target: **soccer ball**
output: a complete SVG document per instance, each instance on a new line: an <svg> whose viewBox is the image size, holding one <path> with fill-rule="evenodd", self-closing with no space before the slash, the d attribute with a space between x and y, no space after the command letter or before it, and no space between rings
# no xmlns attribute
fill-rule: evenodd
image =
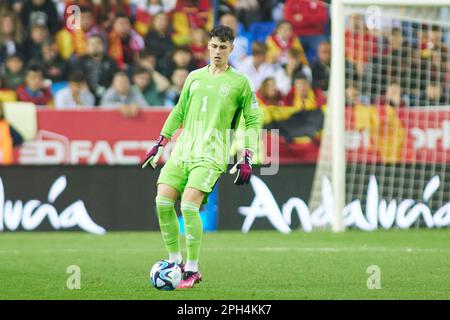
<svg viewBox="0 0 450 320"><path fill-rule="evenodd" d="M150 272L150 281L155 288L159 290L172 290L176 289L179 284L181 280L182 273L181 269L178 264L174 262L170 262L166 260L161 260L154 264Z"/></svg>

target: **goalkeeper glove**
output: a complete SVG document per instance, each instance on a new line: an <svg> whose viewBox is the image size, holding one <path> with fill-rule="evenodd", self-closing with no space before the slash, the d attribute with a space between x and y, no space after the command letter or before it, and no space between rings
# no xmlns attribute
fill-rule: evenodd
<svg viewBox="0 0 450 320"><path fill-rule="evenodd" d="M147 152L146 158L142 165L142 169L143 168L147 167L150 163L150 166L154 169L156 168L157 164L158 161L162 153L164 147L168 141L165 137L161 135L158 140L156 144L152 147L148 153Z"/></svg>
<svg viewBox="0 0 450 320"><path fill-rule="evenodd" d="M232 167L229 173L231 174L235 174L237 170L237 175L235 179L234 184L239 185L248 184L250 180L252 173L252 161L251 163L252 154L250 150L246 149L244 149L242 158Z"/></svg>

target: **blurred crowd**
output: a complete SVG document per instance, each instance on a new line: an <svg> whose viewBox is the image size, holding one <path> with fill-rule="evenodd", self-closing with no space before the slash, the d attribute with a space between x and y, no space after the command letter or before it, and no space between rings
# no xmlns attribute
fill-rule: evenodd
<svg viewBox="0 0 450 320"><path fill-rule="evenodd" d="M330 57L328 4L315 0L260 1L224 0L214 9L212 0L5 0L0 3L0 101L30 101L42 108L119 108L125 116L133 116L141 108L156 106L172 107L177 103L183 83L190 71L208 64L208 32L215 22L232 27L236 37L234 50L230 60L233 67L248 75L261 104L286 105L304 103L310 108L323 98L311 100L312 95L322 97L328 88Z"/></svg>
<svg viewBox="0 0 450 320"><path fill-rule="evenodd" d="M434 25L415 22L411 19L399 20L387 17L381 20L379 28L368 28L362 14L353 14L349 18L345 35L346 56L346 94L347 106L364 105L402 107L421 107L450 105L450 78L449 39L448 28L444 29L438 24ZM443 12L442 21L450 21L450 12Z"/></svg>
<svg viewBox="0 0 450 320"><path fill-rule="evenodd" d="M126 117L136 116L140 109L158 106L172 107L177 103L185 80L190 72L209 63L207 44L209 31L215 23L229 26L235 33L234 49L230 58L231 66L248 76L264 115L265 128L278 128L289 143L297 137L307 136L314 142L319 141L328 92L331 60L329 1L311 0L28 0L2 0L0 4L0 102L24 101L34 103L40 108L99 108L118 109ZM346 106L373 106L388 105L396 107L442 105L449 105L449 72L448 30L442 30L440 25L425 24L406 19L382 17L376 27L371 26L363 14L354 12L347 20L345 28ZM443 10L441 20L450 20L449 10Z"/></svg>

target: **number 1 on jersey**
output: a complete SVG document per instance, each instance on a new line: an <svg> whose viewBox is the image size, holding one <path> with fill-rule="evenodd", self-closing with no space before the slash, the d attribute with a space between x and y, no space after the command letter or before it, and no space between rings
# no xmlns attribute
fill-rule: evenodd
<svg viewBox="0 0 450 320"><path fill-rule="evenodd" d="M202 100L203 102L201 110L202 112L206 112L206 108L208 97L209 96L204 96Z"/></svg>

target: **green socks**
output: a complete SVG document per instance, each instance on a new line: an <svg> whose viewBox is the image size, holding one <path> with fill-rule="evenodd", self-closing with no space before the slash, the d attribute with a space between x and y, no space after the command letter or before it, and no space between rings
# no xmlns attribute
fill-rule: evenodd
<svg viewBox="0 0 450 320"><path fill-rule="evenodd" d="M190 265L194 263L196 269L196 263L198 260L201 244L203 231L202 223L199 212L199 205L188 201L182 201L181 205L181 209L184 220L185 228L185 235L187 247L187 271L198 271L196 270L189 270Z"/></svg>
<svg viewBox="0 0 450 320"><path fill-rule="evenodd" d="M156 205L160 228L162 233L167 251L169 252L170 260L174 260L174 262L181 263L181 257L179 229L179 225L177 215L174 206L174 202L172 199L161 196L156 196Z"/></svg>
<svg viewBox="0 0 450 320"><path fill-rule="evenodd" d="M166 248L169 254L170 260L177 263L181 263L180 239L178 218L174 206L174 202L172 199L161 196L156 196L156 205L160 228L161 230ZM198 271L198 260L201 244L203 232L203 227L199 212L199 205L188 201L182 201L181 208L185 226L185 234L187 249L187 256L186 271Z"/></svg>

